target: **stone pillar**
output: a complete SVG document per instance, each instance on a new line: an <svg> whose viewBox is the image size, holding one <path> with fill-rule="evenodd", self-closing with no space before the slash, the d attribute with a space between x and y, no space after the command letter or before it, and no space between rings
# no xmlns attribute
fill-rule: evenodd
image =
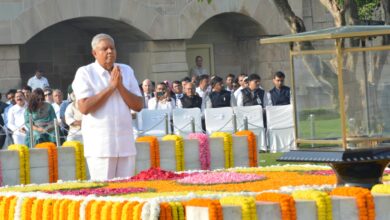
<svg viewBox="0 0 390 220"><path fill-rule="evenodd" d="M188 67L186 59L186 44L184 40L165 40L163 41L152 41L150 44L151 67L149 77L157 82L165 80L179 80L188 75Z"/></svg>
<svg viewBox="0 0 390 220"><path fill-rule="evenodd" d="M21 88L21 77L19 65L19 46L17 45L1 45L0 48L0 91L3 95L5 93L10 89L17 89Z"/></svg>

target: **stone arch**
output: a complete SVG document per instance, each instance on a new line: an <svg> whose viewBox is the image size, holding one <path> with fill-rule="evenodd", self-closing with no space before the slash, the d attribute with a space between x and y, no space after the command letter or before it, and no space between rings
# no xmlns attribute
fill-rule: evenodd
<svg viewBox="0 0 390 220"><path fill-rule="evenodd" d="M244 1L230 0L223 4L217 4L215 1L209 5L206 3L198 3L194 1L181 11L180 16L180 29L182 34L181 38L187 39L192 37L199 27L210 19L215 16L226 13L237 13L249 17L258 23L264 31L264 34L273 34L271 35L285 34L289 33L289 29L287 25L279 14L274 4L266 0L254 0Z"/></svg>
<svg viewBox="0 0 390 220"><path fill-rule="evenodd" d="M112 1L78 0L60 1L44 0L37 3L30 3L31 5L27 4L26 9L16 16L10 22L10 32L9 36L1 38L0 43L13 44L23 44L40 32L51 26L64 21L86 17L94 17L105 18L123 22L128 24L144 33L146 35L148 35L148 29L146 24L142 20L134 16L126 9L139 10L144 14L152 14L155 10L152 8L144 7L137 2L132 0L124 1Z"/></svg>
<svg viewBox="0 0 390 220"><path fill-rule="evenodd" d="M115 41L118 55L117 62L124 63L130 63L131 58L136 54L144 52L145 44L150 41L150 37L141 31L123 22L111 19L94 17L85 17L67 20L57 23L41 31L27 41L26 43L19 45L20 50L20 65L21 79L24 85L29 78L33 75L36 69L42 69L45 73L45 77L47 77L52 88L60 88L63 92L71 82L78 67L91 63L94 59L91 53L91 47L90 43L93 36L99 33L106 33L112 36Z"/></svg>

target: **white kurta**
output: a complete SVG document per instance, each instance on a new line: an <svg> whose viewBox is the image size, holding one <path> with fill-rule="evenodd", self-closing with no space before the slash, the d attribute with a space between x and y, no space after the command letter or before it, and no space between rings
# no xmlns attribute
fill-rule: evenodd
<svg viewBox="0 0 390 220"><path fill-rule="evenodd" d="M25 138L26 134L19 131L20 128L24 127L25 122L24 115L25 111L27 107L27 103L23 106L15 105L10 108L7 115L8 119L7 126L13 133L12 137L13 137L14 144L25 144Z"/></svg>
<svg viewBox="0 0 390 220"><path fill-rule="evenodd" d="M136 155L136 149L133 135L131 111L123 100L118 91L116 90L98 110L83 116L82 125L82 131L85 151L84 154L87 157L124 157ZM76 73L72 86L77 100L93 96L109 86L110 80L110 74L96 62L79 68ZM140 90L132 68L124 64L114 64L119 66L122 74L122 82L126 89L138 96L141 96Z"/></svg>

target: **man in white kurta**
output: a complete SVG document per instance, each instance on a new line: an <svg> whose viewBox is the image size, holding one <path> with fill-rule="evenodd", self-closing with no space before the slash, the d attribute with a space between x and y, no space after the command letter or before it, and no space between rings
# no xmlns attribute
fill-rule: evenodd
<svg viewBox="0 0 390 220"><path fill-rule="evenodd" d="M26 129L24 125L25 123L24 114L27 107L27 103L26 103L24 95L22 92L18 92L15 94L15 98L16 104L9 108L8 115L7 127L11 130L13 135L12 136L15 145L16 144L25 144Z"/></svg>
<svg viewBox="0 0 390 220"><path fill-rule="evenodd" d="M128 177L134 175L135 169L135 157L136 153L135 142L133 136L131 110L140 111L143 106L140 90L132 68L127 65L115 63L116 53L114 41L109 35L103 34L97 34L92 41L92 52L96 60L94 63L81 67L77 70L75 78L72 85L78 104L80 112L84 114L82 122L82 131L84 143L84 153L86 158L91 179L109 179L117 177Z"/></svg>

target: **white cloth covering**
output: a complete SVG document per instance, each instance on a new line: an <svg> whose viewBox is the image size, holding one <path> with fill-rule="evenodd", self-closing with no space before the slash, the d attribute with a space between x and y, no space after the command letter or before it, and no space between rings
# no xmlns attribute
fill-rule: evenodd
<svg viewBox="0 0 390 220"><path fill-rule="evenodd" d="M266 106L267 126L268 137L270 150L272 152L286 152L295 149L294 134L293 112L292 105L285 105L281 106Z"/></svg>
<svg viewBox="0 0 390 220"><path fill-rule="evenodd" d="M135 162L136 156L120 157L86 157L86 159L88 166L90 176L91 180L106 180L111 179L117 177L129 177L134 176L135 172Z"/></svg>

